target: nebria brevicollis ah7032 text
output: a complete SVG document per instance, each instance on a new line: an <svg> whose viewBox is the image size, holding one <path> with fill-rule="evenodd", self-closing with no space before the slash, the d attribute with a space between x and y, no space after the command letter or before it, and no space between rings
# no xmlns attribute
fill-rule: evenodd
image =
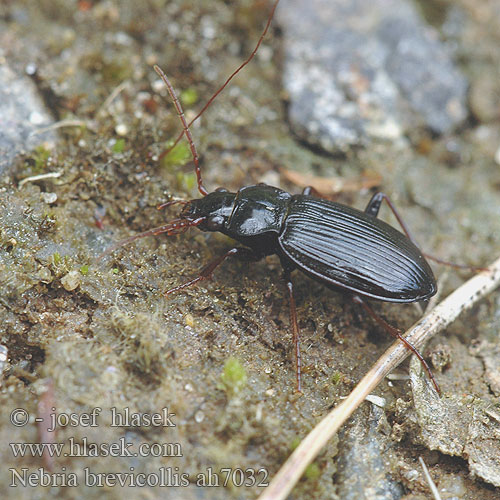
<svg viewBox="0 0 500 500"><path fill-rule="evenodd" d="M165 233L171 235L182 233L192 226L204 231L221 232L243 245L234 247L205 266L197 277L165 292L171 294L212 276L213 271L229 257L239 256L256 261L267 255L277 254L282 264L290 302L290 321L295 345L297 389L301 390L301 360L299 344L299 332L291 273L295 268L330 288L344 290L393 336L400 339L420 360L438 392L439 388L429 367L417 349L402 337L399 331L380 318L365 301L364 298L390 302L407 303L425 300L436 294L437 286L433 273L424 256L415 243L392 203L383 193L376 193L363 211L313 196L307 187L302 194L293 195L281 189L263 184L243 187L234 194L221 187L210 194L203 184L197 151L181 106L173 88L164 72L156 65L155 70L165 83L183 126L183 133L187 138L192 154L201 198L187 201L178 200L165 203L161 207L176 204L183 204L179 217L168 224L137 234L113 246L107 253L138 238ZM380 206L384 198L392 210L405 234L377 218ZM264 31L251 55L229 78L209 101L195 119L204 111L238 71L252 59L268 29L278 1L276 1Z"/></svg>

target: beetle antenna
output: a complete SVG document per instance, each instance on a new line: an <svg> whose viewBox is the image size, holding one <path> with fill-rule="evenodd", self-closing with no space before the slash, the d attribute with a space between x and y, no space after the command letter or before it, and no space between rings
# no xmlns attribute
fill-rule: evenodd
<svg viewBox="0 0 500 500"><path fill-rule="evenodd" d="M155 207L159 210L161 210L164 208L170 207L170 206L178 204L185 205L189 203L189 201L180 199L175 199L160 204Z"/></svg>
<svg viewBox="0 0 500 500"><path fill-rule="evenodd" d="M183 131L189 143L195 166L198 188L199 191L204 197L209 193L203 185L202 180L198 154L182 108L174 89L163 70L158 65L154 65L154 69L161 78L167 87L168 92L173 102L183 126Z"/></svg>
<svg viewBox="0 0 500 500"><path fill-rule="evenodd" d="M119 241L106 250L97 258L97 262L101 261L106 256L112 253L119 248L125 246L138 239L150 236L156 236L160 234L165 233L169 236L175 235L183 233L191 227L195 227L205 220L205 217L201 217L195 220L179 219L174 219L171 223L154 228L148 230L134 235Z"/></svg>
<svg viewBox="0 0 500 500"><path fill-rule="evenodd" d="M228 77L224 83L212 96L194 118L188 123L188 127L192 125L205 111L238 73L253 59L268 31L275 13L279 0L276 0L272 8L265 27L253 51L241 65ZM170 152L178 143L184 134L184 130L180 132L172 146L167 149L160 155L159 160L160 160Z"/></svg>

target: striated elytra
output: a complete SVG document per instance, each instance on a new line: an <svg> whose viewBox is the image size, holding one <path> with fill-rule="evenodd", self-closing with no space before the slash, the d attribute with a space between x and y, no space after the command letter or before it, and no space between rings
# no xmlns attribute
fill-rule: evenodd
<svg viewBox="0 0 500 500"><path fill-rule="evenodd" d="M256 259L271 254L278 254L284 269L290 271L297 269L329 287L345 289L356 294L378 300L403 303L426 300L437 292L436 282L430 267L420 251L406 236L374 215L337 203L304 194L292 195L278 188L262 184L242 188L236 194L220 189L200 199L191 200L183 209L180 218L187 221L205 218L197 227L204 231L217 231L227 235L251 249ZM372 207L371 201L366 210Z"/></svg>

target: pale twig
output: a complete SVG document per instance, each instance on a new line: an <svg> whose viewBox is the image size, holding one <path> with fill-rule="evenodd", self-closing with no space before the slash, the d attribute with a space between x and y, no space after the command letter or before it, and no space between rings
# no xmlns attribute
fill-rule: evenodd
<svg viewBox="0 0 500 500"><path fill-rule="evenodd" d="M18 184L18 188L20 189L26 183L35 181L42 180L49 178L57 178L61 176L63 172L50 172L46 173L27 177L21 180Z"/></svg>
<svg viewBox="0 0 500 500"><path fill-rule="evenodd" d="M33 131L28 135L32 136L42 134L47 132L53 130L66 127L84 127L94 130L89 121L82 120L78 119L65 119L67 120L62 120L54 123L48 126L37 129Z"/></svg>
<svg viewBox="0 0 500 500"><path fill-rule="evenodd" d="M68 127L84 127L94 132L96 132L95 124L90 120L72 119L64 119L66 120L61 120L45 127L42 127L33 131L28 135L32 136L42 134L52 130ZM105 100L98 110L96 114L97 115L107 111L112 101L128 86L129 82L125 80L115 88Z"/></svg>
<svg viewBox="0 0 500 500"><path fill-rule="evenodd" d="M116 87L114 89L110 94L105 100L98 110L96 114L97 115L98 115L106 111L108 111L108 108L112 102L129 84L128 80L124 80Z"/></svg>
<svg viewBox="0 0 500 500"><path fill-rule="evenodd" d="M419 457L419 461L422 467L424 474L424 476L434 497L435 500L441 500L441 497L437 488L433 480L423 459L420 455Z"/></svg>
<svg viewBox="0 0 500 500"><path fill-rule="evenodd" d="M299 480L307 466L311 463L325 445L365 399L368 394L379 384L388 373L402 362L410 353L401 342L396 341L373 366L353 390L347 398L325 417L318 424L305 438L290 456L262 495L258 500L284 500ZM452 293L417 322L406 332L405 336L414 346L418 347L445 328L457 318L459 314L470 307L500 285L500 257L489 268L474 276Z"/></svg>

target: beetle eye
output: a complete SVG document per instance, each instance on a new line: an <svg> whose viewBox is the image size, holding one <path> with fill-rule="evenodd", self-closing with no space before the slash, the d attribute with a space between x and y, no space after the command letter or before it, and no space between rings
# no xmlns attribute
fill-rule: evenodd
<svg viewBox="0 0 500 500"><path fill-rule="evenodd" d="M222 187L217 187L219 188L215 189L215 192L228 192L228 190L227 189Z"/></svg>
<svg viewBox="0 0 500 500"><path fill-rule="evenodd" d="M224 219L221 215L217 215L208 218L205 224L208 230L215 231L219 231L222 227L224 223Z"/></svg>

